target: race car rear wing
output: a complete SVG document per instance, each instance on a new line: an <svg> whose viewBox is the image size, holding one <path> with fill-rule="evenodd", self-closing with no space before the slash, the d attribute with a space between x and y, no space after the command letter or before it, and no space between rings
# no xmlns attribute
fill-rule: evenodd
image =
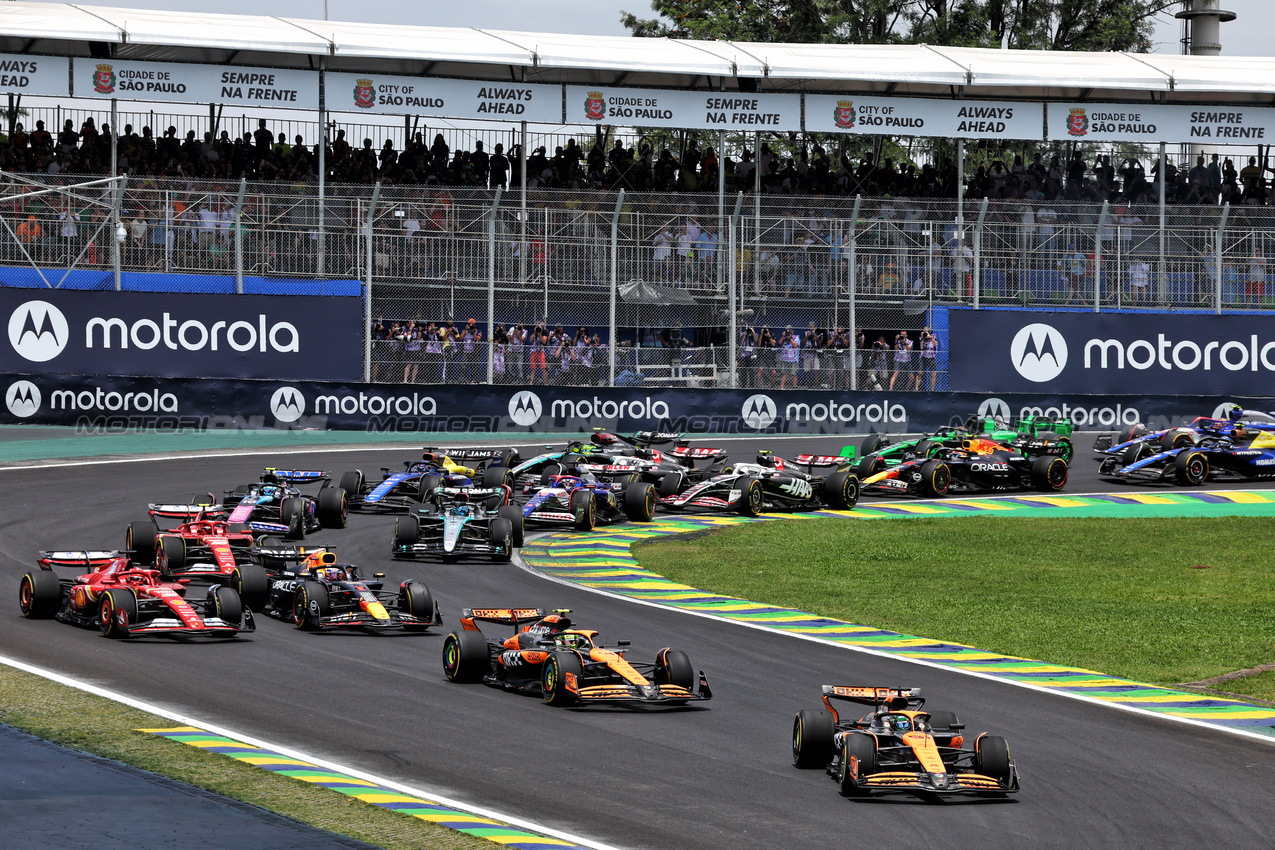
<svg viewBox="0 0 1275 850"><path fill-rule="evenodd" d="M599 429L595 429L595 433L591 437L591 442L600 446L610 446L620 442L639 447L645 447L675 443L681 439L682 434L677 432L640 431L630 436L615 434Z"/></svg>
<svg viewBox="0 0 1275 850"><path fill-rule="evenodd" d="M507 625L516 628L522 624L534 622L543 618L547 614L546 610L535 608L495 608L469 609L461 609L460 620L465 630L478 631L475 621L488 622ZM559 613L568 613L567 609L562 609Z"/></svg>
<svg viewBox="0 0 1275 850"><path fill-rule="evenodd" d="M850 702L877 707L886 707L893 710L918 709L924 705L925 700L921 697L919 688L897 688L862 686L845 686L823 685L821 689L823 702L837 719L838 713L832 704L833 700Z"/></svg>
<svg viewBox="0 0 1275 850"><path fill-rule="evenodd" d="M261 480L267 483L272 477L274 481L295 483L330 482L331 476L322 470L287 470L267 467L263 469Z"/></svg>
<svg viewBox="0 0 1275 850"><path fill-rule="evenodd" d="M253 547L250 551L251 556L259 562L268 560L277 563L282 561L284 565L307 564L311 567L318 566L329 566L335 564L337 560L335 552L326 547L289 546L285 545L272 546L263 544Z"/></svg>
<svg viewBox="0 0 1275 850"><path fill-rule="evenodd" d="M454 461L487 461L489 466L504 465L503 460L508 459L507 465L512 467L521 459L517 450L511 447L460 447L444 448L427 446L423 448L423 453L433 453L442 454L450 458Z"/></svg>
<svg viewBox="0 0 1275 850"><path fill-rule="evenodd" d="M152 503L148 504L148 512L158 528L159 519L170 519L185 522L196 521L202 519L224 519L228 514L224 507L218 505L212 495L208 494L209 503L183 504L168 504Z"/></svg>
<svg viewBox="0 0 1275 850"><path fill-rule="evenodd" d="M846 463L848 458L841 456L824 456L803 454L797 456L792 460L795 464L812 469L816 467L820 467L825 468L838 466Z"/></svg>
<svg viewBox="0 0 1275 850"><path fill-rule="evenodd" d="M700 447L692 447L688 445L679 445L667 452L669 456L680 459L696 460L721 458L726 455L725 450L720 448Z"/></svg>
<svg viewBox="0 0 1275 850"><path fill-rule="evenodd" d="M76 568L86 572L95 572L121 559L128 560L130 552L117 550L54 550L38 552L38 564L41 569L50 570L57 568Z"/></svg>

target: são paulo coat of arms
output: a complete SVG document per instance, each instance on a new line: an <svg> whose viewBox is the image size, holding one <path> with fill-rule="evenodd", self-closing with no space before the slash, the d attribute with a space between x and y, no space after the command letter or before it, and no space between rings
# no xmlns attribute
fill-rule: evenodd
<svg viewBox="0 0 1275 850"><path fill-rule="evenodd" d="M855 125L855 114L853 101L845 100L839 100L834 111L834 121L837 128L842 129L853 129Z"/></svg>
<svg viewBox="0 0 1275 850"><path fill-rule="evenodd" d="M1067 131L1070 136L1083 136L1087 134L1088 124L1088 120L1085 108L1081 107L1070 108L1068 120L1067 121Z"/></svg>
<svg viewBox="0 0 1275 850"><path fill-rule="evenodd" d="M100 94L111 94L115 93L116 76L113 70L113 66L108 64L98 64L93 75L94 92Z"/></svg>
<svg viewBox="0 0 1275 850"><path fill-rule="evenodd" d="M599 91L589 91L587 95L585 106L586 116L589 120L600 121L606 117L606 112L604 94Z"/></svg>
<svg viewBox="0 0 1275 850"><path fill-rule="evenodd" d="M376 102L375 90L371 79L356 79L356 85L353 93L355 106L359 108L367 109L375 106Z"/></svg>

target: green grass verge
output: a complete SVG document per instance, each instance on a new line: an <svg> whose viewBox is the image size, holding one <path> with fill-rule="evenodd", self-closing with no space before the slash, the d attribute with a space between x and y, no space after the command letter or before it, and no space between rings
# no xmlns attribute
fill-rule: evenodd
<svg viewBox="0 0 1275 850"><path fill-rule="evenodd" d="M135 730L143 728L170 728L181 724L5 666L0 665L0 721L23 731L67 747L120 762L266 809L306 824L393 850L481 850L492 847L490 842L356 800L334 791L281 776L223 756Z"/></svg>
<svg viewBox="0 0 1275 850"><path fill-rule="evenodd" d="M1275 704L1275 671L1255 674L1241 679L1231 680L1217 686L1233 693L1240 694L1268 703Z"/></svg>
<svg viewBox="0 0 1275 850"><path fill-rule="evenodd" d="M1275 661L1275 591L1268 549L1275 518L1210 518L1124 519L966 517L958 519L812 520L759 523L684 540L664 538L639 544L634 550L643 566L672 580L715 593L803 610L838 619L1159 684L1195 681Z"/></svg>

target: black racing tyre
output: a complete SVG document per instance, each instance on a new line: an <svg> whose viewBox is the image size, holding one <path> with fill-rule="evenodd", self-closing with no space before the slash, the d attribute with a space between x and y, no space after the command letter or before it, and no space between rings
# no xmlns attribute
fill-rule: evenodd
<svg viewBox="0 0 1275 850"><path fill-rule="evenodd" d="M917 458L922 458L931 459L944 447L942 442L937 440L924 439L917 442L912 450Z"/></svg>
<svg viewBox="0 0 1275 850"><path fill-rule="evenodd" d="M398 604L400 611L429 623L433 621L436 608L436 604L428 587L422 582L413 580L405 581L400 589ZM404 629L410 631L422 631L429 627L423 624L405 624Z"/></svg>
<svg viewBox="0 0 1275 850"><path fill-rule="evenodd" d="M1198 486L1204 484L1209 475L1210 469L1207 456L1203 452L1192 450L1184 450L1177 455L1174 460L1174 471L1177 484L1185 486Z"/></svg>
<svg viewBox="0 0 1275 850"><path fill-rule="evenodd" d="M794 719L792 735L792 756L794 765L800 769L825 768L831 763L835 749L833 715L825 710L800 710Z"/></svg>
<svg viewBox="0 0 1275 850"><path fill-rule="evenodd" d="M443 664L444 672L449 681L459 683L469 683L480 682L491 670L491 654L485 637L478 631L462 630L464 631L449 633L445 640L443 650Z"/></svg>
<svg viewBox="0 0 1275 850"><path fill-rule="evenodd" d="M98 625L102 634L110 638L128 638L130 633L130 626L136 623L138 618L137 596L131 588L112 588L103 592L99 600Z"/></svg>
<svg viewBox="0 0 1275 850"><path fill-rule="evenodd" d="M888 445L888 441L880 434L871 434L864 439L860 445L860 462L868 456L873 454Z"/></svg>
<svg viewBox="0 0 1275 850"><path fill-rule="evenodd" d="M1141 440L1132 444L1121 450L1119 462L1122 467L1126 467L1131 465L1151 453L1150 448L1146 442Z"/></svg>
<svg viewBox="0 0 1275 850"><path fill-rule="evenodd" d="M396 547L415 545L419 540L419 519L414 516L404 516L396 519L394 529L394 543Z"/></svg>
<svg viewBox="0 0 1275 850"><path fill-rule="evenodd" d="M542 471L540 477L540 486L545 487L550 486L551 480L554 476L563 474L563 467L556 463L550 463L545 466Z"/></svg>
<svg viewBox="0 0 1275 850"><path fill-rule="evenodd" d="M575 518L573 524L577 530L590 531L596 526L596 500L592 491L575 490L570 494L570 511Z"/></svg>
<svg viewBox="0 0 1275 850"><path fill-rule="evenodd" d="M361 495L363 491L364 478L361 470L346 471L341 477L339 483L339 488L345 491L349 495Z"/></svg>
<svg viewBox="0 0 1275 850"><path fill-rule="evenodd" d="M517 450L512 448L507 448L501 451L499 458L494 461L492 465L511 468L517 464L519 457Z"/></svg>
<svg viewBox="0 0 1275 850"><path fill-rule="evenodd" d="M291 497L283 500L280 507L281 523L289 527L284 537L290 539L303 539L306 533L305 512L304 501L299 497Z"/></svg>
<svg viewBox="0 0 1275 850"><path fill-rule="evenodd" d="M61 583L56 574L49 570L37 569L26 572L20 581L19 599L22 615L30 619L48 619L56 615L61 602Z"/></svg>
<svg viewBox="0 0 1275 850"><path fill-rule="evenodd" d="M940 497L946 495L951 486L951 471L947 464L941 461L929 460L923 464L920 471L922 476L921 489L924 494L933 497Z"/></svg>
<svg viewBox="0 0 1275 850"><path fill-rule="evenodd" d="M493 555L493 559L498 561L507 562L512 559L513 549L513 526L509 520L502 518L496 518L491 523L489 531L489 542L491 546L504 550Z"/></svg>
<svg viewBox="0 0 1275 850"><path fill-rule="evenodd" d="M499 507L496 513L499 517L510 521L512 529L512 540L514 548L519 548L523 546L525 535L525 525L523 512L521 507L517 505L508 505Z"/></svg>
<svg viewBox="0 0 1275 850"><path fill-rule="evenodd" d="M417 496L422 501L427 501L435 489L442 485L444 479L441 475L434 473L429 473L421 476L417 481Z"/></svg>
<svg viewBox="0 0 1275 850"><path fill-rule="evenodd" d="M255 612L263 611L269 599L269 578L264 568L255 564L239 564L230 573L229 586L236 591L244 606Z"/></svg>
<svg viewBox="0 0 1275 850"><path fill-rule="evenodd" d="M579 699L576 693L568 689L567 676L573 676L577 690L582 677L582 663L580 658L575 652L553 652L545 662L542 672L542 692L545 703L555 706L568 706L576 703Z"/></svg>
<svg viewBox="0 0 1275 850"><path fill-rule="evenodd" d="M1190 430L1184 429L1174 429L1166 432L1161 438L1160 449L1162 451L1180 448L1184 448L1195 444L1195 439L1194 435Z"/></svg>
<svg viewBox="0 0 1275 850"><path fill-rule="evenodd" d="M156 528L154 524L148 520L130 523L126 530L125 549L134 552L130 559L136 564L146 566L153 564L155 557L155 536Z"/></svg>
<svg viewBox="0 0 1275 850"><path fill-rule="evenodd" d="M661 498L665 498L673 496L677 494L681 488L684 477L681 473L667 473L660 478L657 485L657 495Z"/></svg>
<svg viewBox="0 0 1275 850"><path fill-rule="evenodd" d="M186 564L186 552L184 539L175 535L164 535L156 537L158 544L155 548L156 552L155 565L164 577L169 577L185 568Z"/></svg>
<svg viewBox="0 0 1275 850"><path fill-rule="evenodd" d="M764 490L761 481L755 478L744 479L740 487L741 495L736 507L737 512L743 516L756 517L762 513L764 506Z"/></svg>
<svg viewBox="0 0 1275 850"><path fill-rule="evenodd" d="M979 774L990 777L1006 784L1010 783L1011 775L1011 764L1010 751L1006 741L1002 736L981 735L976 743L975 771Z"/></svg>
<svg viewBox="0 0 1275 850"><path fill-rule="evenodd" d="M947 731L952 730L953 726L959 725L959 721L957 716L954 712L948 711L930 711L929 713L931 729L935 731Z"/></svg>
<svg viewBox="0 0 1275 850"><path fill-rule="evenodd" d="M227 586L211 586L208 592L208 600L207 613L227 623L237 625L243 620L243 601L234 588Z"/></svg>
<svg viewBox="0 0 1275 850"><path fill-rule="evenodd" d="M1059 456L1042 456L1033 460L1031 468L1031 480L1034 488L1041 491L1054 492L1061 491L1066 484L1068 476L1068 464Z"/></svg>
<svg viewBox="0 0 1275 850"><path fill-rule="evenodd" d="M874 738L866 734L851 733L843 736L842 743L840 768L838 777L839 791L844 796L864 796L868 794L868 790L859 786L856 781L876 771L876 743Z"/></svg>
<svg viewBox="0 0 1275 850"><path fill-rule="evenodd" d="M824 499L830 507L840 510L850 510L854 508L860 496L860 486L859 479L856 475L846 472L836 472L828 476L823 483Z"/></svg>
<svg viewBox="0 0 1275 850"><path fill-rule="evenodd" d="M321 490L317 497L317 516L321 525L325 528L346 528L348 517L348 498L346 489L327 487Z"/></svg>
<svg viewBox="0 0 1275 850"><path fill-rule="evenodd" d="M1119 445L1133 440L1148 433L1147 429L1143 424L1138 423L1123 431L1118 434L1115 441L1115 445Z"/></svg>
<svg viewBox="0 0 1275 850"><path fill-rule="evenodd" d="M649 522L653 519L656 505L656 494L653 486L646 483L636 483L628 486L622 494L622 507L627 518L633 522Z"/></svg>
<svg viewBox="0 0 1275 850"><path fill-rule="evenodd" d="M861 481L869 477L885 470L887 465L885 459L879 456L863 458L857 465L855 469L855 473Z"/></svg>
<svg viewBox="0 0 1275 850"><path fill-rule="evenodd" d="M326 586L320 582L306 581L297 590L294 598L293 617L296 628L304 630L318 630L321 618L328 615L330 608L328 591Z"/></svg>
<svg viewBox="0 0 1275 850"><path fill-rule="evenodd" d="M695 681L695 673L688 656L684 651L671 649L666 647L657 653L653 675L656 685L669 684L679 686L689 691L694 689Z"/></svg>
<svg viewBox="0 0 1275 850"><path fill-rule="evenodd" d="M512 486L512 475L511 471L508 467L500 466L486 468L482 475L482 486L488 488L496 488L504 486Z"/></svg>

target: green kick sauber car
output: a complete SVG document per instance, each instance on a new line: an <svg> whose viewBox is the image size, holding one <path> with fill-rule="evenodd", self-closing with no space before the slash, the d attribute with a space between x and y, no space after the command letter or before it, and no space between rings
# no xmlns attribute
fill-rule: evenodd
<svg viewBox="0 0 1275 850"><path fill-rule="evenodd" d="M1037 416L1019 418L1008 428L1003 421L990 416L980 417L976 415L970 417L963 426L946 426L915 439L895 441L884 435L874 434L867 436L857 448L852 445L843 447L839 456L859 459L854 471L863 480L875 473L916 457L932 457L945 448L960 448L965 441L982 440L1008 447L1027 457L1055 455L1070 463L1074 452L1071 436L1074 424L1068 419Z"/></svg>

